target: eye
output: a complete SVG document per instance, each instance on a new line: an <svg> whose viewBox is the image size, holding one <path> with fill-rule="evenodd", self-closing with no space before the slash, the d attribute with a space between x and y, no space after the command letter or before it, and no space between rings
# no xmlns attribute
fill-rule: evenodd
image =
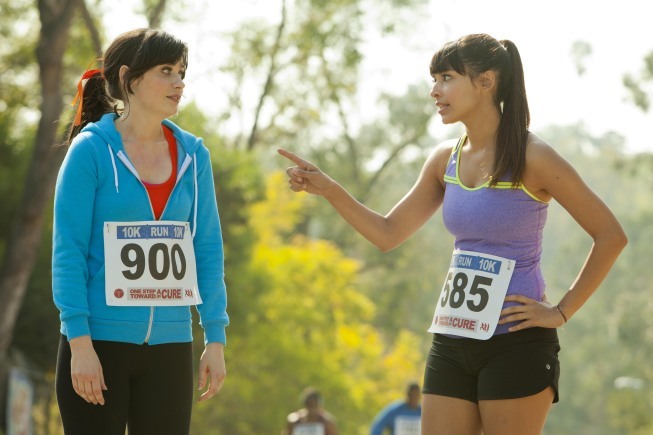
<svg viewBox="0 0 653 435"><path fill-rule="evenodd" d="M449 81L452 77L451 75L446 73L441 73L443 74L439 74L436 76L432 76L432 83L436 84L438 80L438 76L441 81L445 82Z"/></svg>
<svg viewBox="0 0 653 435"><path fill-rule="evenodd" d="M164 67L163 67L161 71L165 74L170 74L172 70L170 67L166 66Z"/></svg>

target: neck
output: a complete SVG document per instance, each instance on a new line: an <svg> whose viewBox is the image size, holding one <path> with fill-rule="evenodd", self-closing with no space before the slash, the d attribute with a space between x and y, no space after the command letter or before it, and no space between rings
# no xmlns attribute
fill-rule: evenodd
<svg viewBox="0 0 653 435"><path fill-rule="evenodd" d="M124 116L119 117L115 122L116 129L119 131L124 141L132 141L142 143L160 141L163 134L161 124L162 120L148 115L140 111L130 111L129 106L125 106Z"/></svg>
<svg viewBox="0 0 653 435"><path fill-rule="evenodd" d="M496 145L496 136L498 131L501 115L497 107L493 105L482 108L476 112L475 116L471 119L463 121L468 139L468 143L471 148L480 149L493 149Z"/></svg>

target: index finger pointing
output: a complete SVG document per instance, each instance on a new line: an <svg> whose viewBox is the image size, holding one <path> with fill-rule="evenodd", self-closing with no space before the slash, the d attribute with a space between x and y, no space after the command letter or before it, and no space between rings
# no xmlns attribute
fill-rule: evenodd
<svg viewBox="0 0 653 435"><path fill-rule="evenodd" d="M289 151L282 148L278 148L278 153L283 156L297 164L301 169L307 169L308 165L306 161L295 154Z"/></svg>

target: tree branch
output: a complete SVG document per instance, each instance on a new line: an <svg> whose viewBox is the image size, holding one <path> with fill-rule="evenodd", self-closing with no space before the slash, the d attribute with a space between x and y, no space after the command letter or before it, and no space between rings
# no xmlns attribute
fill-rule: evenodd
<svg viewBox="0 0 653 435"><path fill-rule="evenodd" d="M95 52L98 57L102 56L102 42L99 31L95 22L86 4L86 1L82 0L80 3L80 9L82 16L82 18L89 32ZM97 62L98 66L102 63L98 60Z"/></svg>
<svg viewBox="0 0 653 435"><path fill-rule="evenodd" d="M323 68L326 81L331 93L331 99L336 105L338 111L338 115L343 125L343 135L348 151L351 170L351 175L355 186L360 186L360 173L358 153L356 147L356 142L350 133L350 128L347 116L336 86L333 81L331 72L328 66L329 64L326 59L324 53L324 48L322 45L320 52L320 57L324 66Z"/></svg>
<svg viewBox="0 0 653 435"><path fill-rule="evenodd" d="M264 102L271 91L273 86L275 76L277 72L277 57L281 44L281 40L283 35L283 31L286 23L286 0L282 0L281 20L277 28L277 32L275 42L272 49L270 57L270 64L266 81L255 112L254 120L250 134L247 143L247 150L251 151L256 144L258 137L258 126L261 112Z"/></svg>
<svg viewBox="0 0 653 435"><path fill-rule="evenodd" d="M382 163L381 167L377 170L367 183L361 195L361 201L365 201L370 192L371 192L383 173L386 171L392 161L408 146L416 142L425 132L426 128L421 129L412 136L404 141L394 148L386 160Z"/></svg>

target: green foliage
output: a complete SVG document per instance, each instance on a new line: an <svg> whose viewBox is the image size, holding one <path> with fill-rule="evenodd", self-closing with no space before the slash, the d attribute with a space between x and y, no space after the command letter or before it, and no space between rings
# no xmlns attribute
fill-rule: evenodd
<svg viewBox="0 0 653 435"><path fill-rule="evenodd" d="M35 57L35 51L38 34L33 28L38 19L35 15L36 11L32 2L16 1L3 11L9 13L0 20L0 33L10 36L12 44L3 44L0 65L3 80L0 84L0 105L6 105L8 110L0 111L0 194L6 211L0 218L0 254L4 254L4 248L22 193L22 187L31 156L32 145L35 138L39 91L38 80L38 67ZM52 214L51 203L48 209L37 261L17 321L12 345L20 349L34 365L48 372L53 371L58 341L58 314L52 302L50 269L51 265ZM83 23L79 20L71 28L70 43L64 59L69 86L63 86L63 92L69 91L70 102L76 90L77 80L90 62L97 58ZM64 118L72 113L71 107ZM62 122L60 128L65 128L66 123Z"/></svg>
<svg viewBox="0 0 653 435"><path fill-rule="evenodd" d="M623 76L623 83L626 89L630 91L630 97L634 105L638 107L645 112L648 112L650 105L650 96L653 91L653 51L645 57L641 71L637 74L628 73Z"/></svg>
<svg viewBox="0 0 653 435"><path fill-rule="evenodd" d="M363 40L363 21L372 16L385 32L387 22L414 21L418 13L401 7L421 5L420 1L387 3L344 0L338 2L288 2L288 12L281 41L275 41L275 28L260 21L245 23L232 38L232 56L223 71L231 75L236 84L231 100L234 104L225 119L242 116L249 106L241 96L249 78L261 86L271 62L276 61L274 84L264 102L258 134L260 144L287 147L307 157L345 185L354 195L376 210L387 210L408 190L415 179L427 154L436 142L426 131L434 113L427 87L410 86L404 95L383 94L378 97L379 117L363 122L356 101ZM421 333L425 328L424 319L430 319L432 296L424 290L439 287L441 279L432 272L433 259L422 255L431 239L417 236L396 252L382 255L356 234L326 204L315 202L308 207L293 230L311 237L331 240L348 254L365 261L359 290L379 303L375 323L390 337L406 326ZM450 255L451 240L439 221L420 232L435 236L438 243L447 247L437 253L443 257ZM265 160L263 168L277 167L279 160ZM411 301L420 300L418 312L425 317L416 316ZM242 146L246 132L236 138L235 146ZM387 271L398 266L401 272L389 277ZM275 42L280 44L280 49L272 59ZM419 275L418 270L430 271Z"/></svg>
<svg viewBox="0 0 653 435"><path fill-rule="evenodd" d="M38 90L36 83L36 69L33 53L35 49L37 35L30 31L29 22L35 18L32 2L16 1L2 5L0 24L0 35L5 43L0 45L0 112L0 195L3 212L0 216L0 258L2 258L22 192L22 182L27 170L31 148L35 133L35 112Z"/></svg>
<svg viewBox="0 0 653 435"><path fill-rule="evenodd" d="M37 261L16 323L12 346L21 350L31 363L45 373L54 373L54 367L59 339L59 323L58 312L52 301L51 285L52 279L51 271L52 229L52 203L48 209Z"/></svg>
<svg viewBox="0 0 653 435"><path fill-rule="evenodd" d="M347 123L356 124L360 116L355 105L359 80L359 68L364 55L363 49L366 19L377 11L379 4L391 9L395 20L400 9L379 1L371 2L357 0L321 1L309 0L287 1L287 13L282 15L283 22L268 23L260 20L244 22L237 32L230 35L232 56L222 69L233 83L229 92L230 105L223 115L224 119L239 129L232 142L234 147L243 147L251 133L251 114L260 106L256 143L261 147L272 144L285 147L300 144L325 150L330 147L324 140L343 140L342 134L349 134ZM251 86L262 91L253 94L242 90ZM421 4L422 0L412 0L398 3Z"/></svg>
<svg viewBox="0 0 653 435"><path fill-rule="evenodd" d="M30 2L24 1L17 1L3 6L2 11L3 19L0 20L0 35L5 42L0 47L0 74L3 78L0 82L0 150L0 177L17 164L20 154L29 148L30 141L25 139L33 132L32 126L38 92L37 83L37 69L34 63L34 51L36 46L37 34L30 31L29 23L34 19L34 11ZM0 180L0 189L6 189L6 181L3 176Z"/></svg>
<svg viewBox="0 0 653 435"><path fill-rule="evenodd" d="M269 178L265 198L248 208L249 228L257 237L252 259L247 270L232 280L229 294L239 298L238 304L246 304L246 310L240 309L235 328L229 328L229 345L227 349L229 376L220 398L221 406L216 408L197 407L193 422L197 434L207 425L218 428L220 433L274 433L281 430L286 415L300 406L298 396L305 387L311 385L320 389L326 400L326 406L338 419L342 433L363 433L376 412L386 403L399 395L406 381L418 377L422 360L418 338L405 330L393 342L387 343L370 322L376 306L356 288L361 264L343 255L332 243L289 234L301 217L307 198L284 189L285 181L279 172ZM238 295L242 292L248 295L247 301ZM378 384L384 384L384 389L379 391Z"/></svg>
<svg viewBox="0 0 653 435"><path fill-rule="evenodd" d="M584 63L587 57L591 55L592 51L591 45L587 41L581 40L577 40L572 45L571 52L571 56L576 68L578 75L581 76L585 73L586 69Z"/></svg>
<svg viewBox="0 0 653 435"><path fill-rule="evenodd" d="M653 418L650 411L650 400L646 397L646 393L640 390L632 389L620 389L612 392L608 399L608 407L610 427L614 428L616 433L624 433L634 435L641 435L650 434L653 429Z"/></svg>
<svg viewBox="0 0 653 435"><path fill-rule="evenodd" d="M650 428L650 410L653 406L653 374L649 368L653 347L653 333L649 320L653 314L650 296L653 273L647 262L653 253L650 243L653 237L651 224L652 207L649 184L630 176L622 169L630 167L645 156L632 156L621 154L619 141L611 133L598 138L590 136L581 124L567 127L553 127L541 133L567 159L572 163L591 188L608 204L621 222L630 240L629 244L602 285L588 302L560 332L562 373L560 386L561 404L554 406L544 432L553 435L570 433L608 435L617 433L632 434L647 433L642 428ZM550 206L544 242L543 263L549 301L557 301L574 280L591 246L591 240L558 204L554 203ZM622 377L641 379L643 383L640 390L626 391L617 388L615 380ZM623 398L633 403L631 407L619 401Z"/></svg>
<svg viewBox="0 0 653 435"><path fill-rule="evenodd" d="M373 415L389 401L401 397L406 380L420 379L430 337L426 331L453 243L438 215L402 246L384 255L348 227L323 200L289 192L282 175L271 170L287 166L266 147L284 146L308 156L376 211L385 212L411 187L428 153L437 142L427 131L433 111L427 88L410 85L404 95L380 95L376 119L362 117L356 101L367 21L371 16L382 34L408 27L414 17L400 7L424 3L418 0L354 0L320 1L299 0L288 3L287 20L276 57L272 87L263 101L256 152L243 152L253 111L273 60L269 56L275 45L276 23L247 22L232 37L232 55L222 71L230 74L230 106L216 118L207 116L191 102L175 120L180 126L203 137L212 155L226 254L226 273L231 321L226 356L229 375L221 395L195 408L192 433L259 434L280 432L287 414L300 407L299 394L308 384L320 389L343 434L365 434ZM562 348L561 404L555 405L547 423L545 434L640 435L652 432L653 386L652 267L653 216L651 154L623 155L623 138L615 133L593 138L581 125L550 128L541 134L561 152L614 211L628 233L631 242L601 288L560 333ZM36 10L28 0L18 0L1 4L0 34L5 42L0 48L0 193L5 213L0 218L0 251L2 255L29 158L38 103L37 72L34 56ZM39 260L31 280L13 344L52 379L58 319L50 297L50 223L48 218ZM548 299L558 300L575 277L592 242L558 204L550 204L543 257ZM87 32L78 22L73 30L66 60L65 97L72 99L79 75L95 57ZM648 98L653 56L646 58L641 74L632 76L629 86ZM201 352L201 331L196 330L196 358ZM616 380L625 378L642 381L625 387ZM589 54L578 47L579 60Z"/></svg>

